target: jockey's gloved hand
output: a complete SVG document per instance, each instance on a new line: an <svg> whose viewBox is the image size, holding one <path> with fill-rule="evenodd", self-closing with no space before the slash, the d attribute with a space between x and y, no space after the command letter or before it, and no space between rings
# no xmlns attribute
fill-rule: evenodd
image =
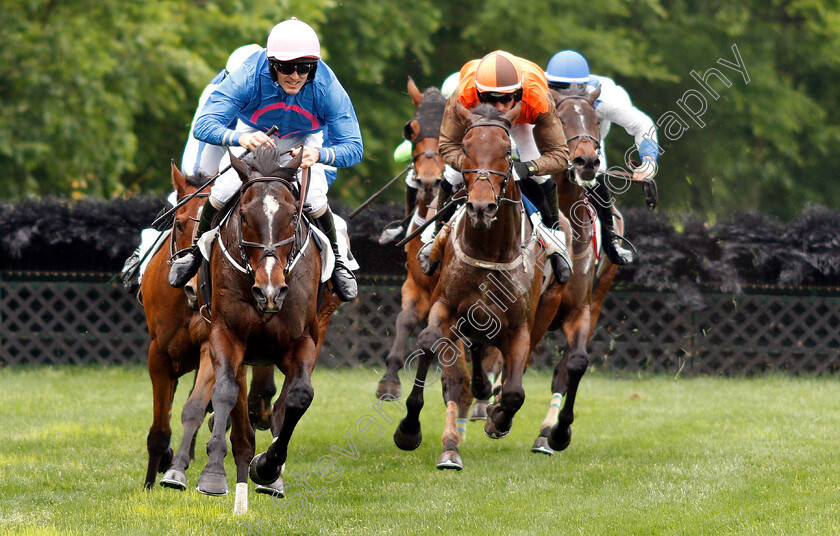
<svg viewBox="0 0 840 536"><path fill-rule="evenodd" d="M519 161L513 161L513 170L516 176L517 181L526 178L537 173L538 169L533 161L527 161L523 162Z"/></svg>

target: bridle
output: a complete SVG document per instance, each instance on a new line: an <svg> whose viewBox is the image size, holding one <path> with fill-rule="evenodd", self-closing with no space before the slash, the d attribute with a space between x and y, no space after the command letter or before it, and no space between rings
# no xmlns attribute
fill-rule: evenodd
<svg viewBox="0 0 840 536"><path fill-rule="evenodd" d="M590 142L594 147L596 153L600 151L600 139L586 133L582 133L575 136L570 137L566 139L567 146L571 142L577 140L577 144L574 146L574 150L570 149L570 155L575 153L581 143L586 142ZM562 103L568 100L582 100L586 102L592 107L592 104L590 100L584 96L578 95L571 95L561 98L557 103L557 108L559 108ZM571 160L570 159L568 169L571 170L572 168Z"/></svg>
<svg viewBox="0 0 840 536"><path fill-rule="evenodd" d="M498 205L502 203L517 204L520 202L507 198L503 197L506 190L507 184L511 176L512 165L511 164L511 149L509 144L505 158L508 164L508 168L506 172L481 168L461 169L462 176L471 173L477 173L476 182L486 180L489 182L494 195L495 203ZM480 121L469 126L465 129L464 138L471 129L479 127L495 127L502 128L509 137L509 127L502 123L486 121ZM490 174L501 176L504 180L498 193L493 183L490 179ZM462 150L466 155L466 152L462 144Z"/></svg>
<svg viewBox="0 0 840 536"><path fill-rule="evenodd" d="M172 228L170 235L170 258L168 262L171 265L174 259L191 250L190 247L179 249L178 248L176 233L178 232L177 220L177 216L173 219ZM177 206L186 199L191 198L205 198L210 196L210 192L199 192L201 193L189 194L177 200L176 205ZM196 225L193 230L193 235L190 241L191 245L194 239L198 229ZM190 220L196 223L199 222L200 217L189 216Z"/></svg>
<svg viewBox="0 0 840 536"><path fill-rule="evenodd" d="M273 243L265 243L246 241L243 236L241 223L238 228L239 256L242 266L232 258L228 252L228 244L224 245L223 252L230 262L240 271L249 275L253 275L255 271L248 259L246 248L258 248L262 251L257 261L257 265L270 256L282 262L277 252L278 248L291 244L292 246L287 257L288 261L283 273L288 276L308 242L309 234L307 232L306 241L299 247L302 226L295 211L292 217L294 230L291 236ZM278 177L257 177L244 182L240 188L239 195L239 201L248 188L258 183L278 183L284 186L297 198L295 186L288 180Z"/></svg>

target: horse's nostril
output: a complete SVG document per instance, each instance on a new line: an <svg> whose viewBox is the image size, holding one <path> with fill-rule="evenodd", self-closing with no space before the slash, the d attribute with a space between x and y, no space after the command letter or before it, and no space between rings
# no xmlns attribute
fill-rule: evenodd
<svg viewBox="0 0 840 536"><path fill-rule="evenodd" d="M490 203L487 205L486 212L487 214L492 216L496 214L498 210L498 205L495 203Z"/></svg>
<svg viewBox="0 0 840 536"><path fill-rule="evenodd" d="M252 291L254 298L258 304L266 304L268 300L264 291L261 287L253 286Z"/></svg>
<svg viewBox="0 0 840 536"><path fill-rule="evenodd" d="M581 157L579 156L574 158L572 162L575 167L582 167L586 164L585 160Z"/></svg>

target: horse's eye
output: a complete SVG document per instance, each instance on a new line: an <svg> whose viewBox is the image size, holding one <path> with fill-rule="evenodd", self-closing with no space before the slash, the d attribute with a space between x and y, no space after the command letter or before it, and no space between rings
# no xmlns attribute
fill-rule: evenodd
<svg viewBox="0 0 840 536"><path fill-rule="evenodd" d="M184 231L184 227L182 222L180 220L176 220L175 223L176 230L179 232L183 232Z"/></svg>

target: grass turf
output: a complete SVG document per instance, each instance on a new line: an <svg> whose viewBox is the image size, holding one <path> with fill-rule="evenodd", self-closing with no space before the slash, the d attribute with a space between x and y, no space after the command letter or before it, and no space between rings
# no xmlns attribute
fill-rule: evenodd
<svg viewBox="0 0 840 536"><path fill-rule="evenodd" d="M595 372L582 381L571 448L550 458L529 451L549 401L550 373L530 371L526 376L527 399L508 438L493 441L482 434L483 423L470 423L461 451L465 466L463 472L435 470L444 413L439 384L428 388L422 419L425 442L415 452L400 452L391 441L394 427L372 409L379 370L315 370L315 400L294 434L286 469L287 481L306 474L310 488L293 482L284 501L251 494L248 515L233 517L233 492L223 498L204 497L192 489L205 462L206 425L201 428L186 493L165 489L141 490L146 461L145 440L151 420L151 389L146 371L141 367L87 368L0 368L0 533L32 535L164 534L355 535L380 534L584 534L589 535L840 534L840 500L837 431L840 427L840 384L836 379L772 377L746 379L643 377L619 380ZM188 391L189 376L182 381L173 410L173 446L180 440L180 410ZM265 451L270 441L269 432L257 432L257 451ZM232 491L234 471L229 453L226 466ZM364 414L379 420L364 432L365 421Z"/></svg>

